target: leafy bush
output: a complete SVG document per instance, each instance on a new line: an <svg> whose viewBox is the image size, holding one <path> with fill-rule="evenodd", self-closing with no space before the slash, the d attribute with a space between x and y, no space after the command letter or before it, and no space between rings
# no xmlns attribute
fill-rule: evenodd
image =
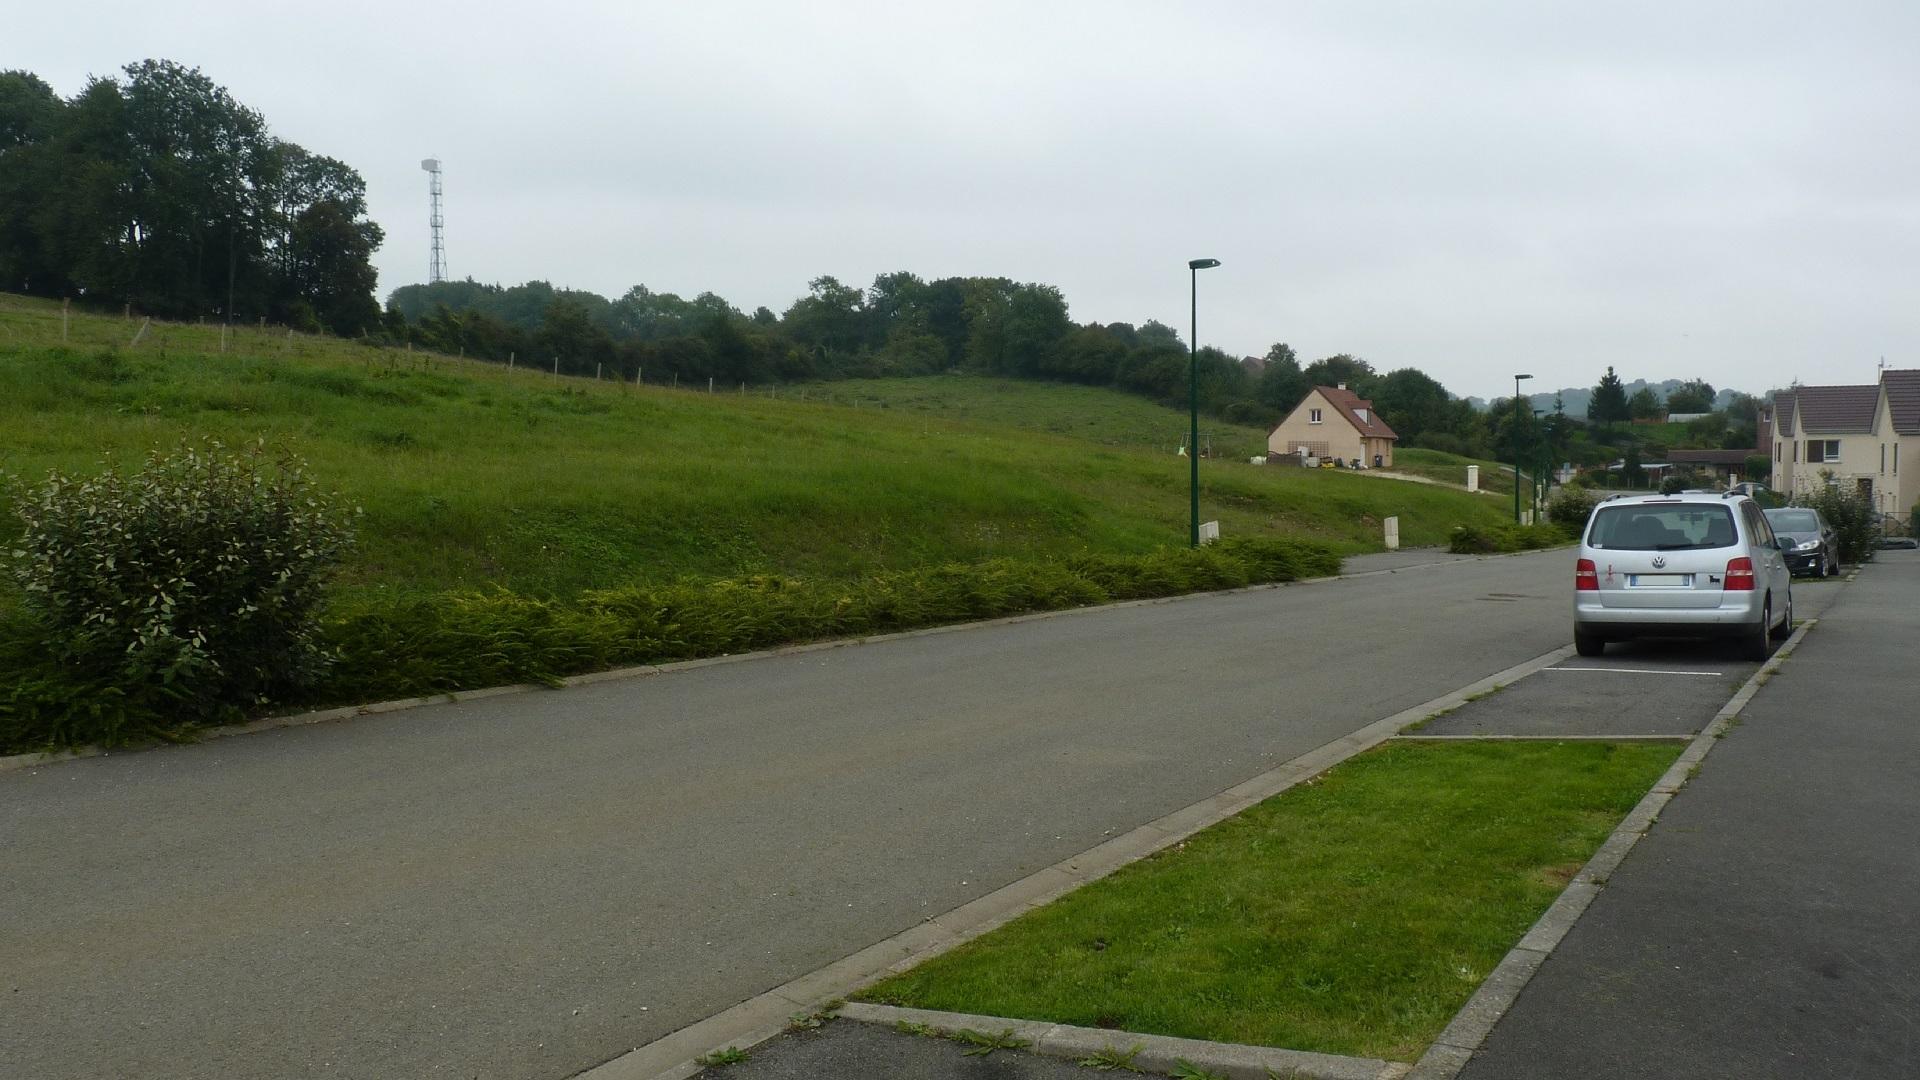
<svg viewBox="0 0 1920 1080"><path fill-rule="evenodd" d="M231 719L266 702L289 698L316 684L331 660L316 638L323 584L352 539L330 499L317 490L298 460L283 455L271 460L261 445L237 456L212 442L151 455L142 471L127 473L111 465L97 477L81 478L54 472L39 487L16 487L12 501L23 528L9 556L26 607L0 629L0 663L16 683L0 701L0 741L11 746L121 741L133 734L162 734L197 723Z"/></svg>
<svg viewBox="0 0 1920 1080"><path fill-rule="evenodd" d="M775 577L625 588L588 593L570 604L500 592L403 599L361 607L330 621L325 634L341 659L318 696L331 701L364 701L525 682L552 684L564 675L616 666L722 655L826 638L869 635L966 620L1335 574L1340 559L1320 544L1280 539L1237 539L1198 549L1170 549L1137 556L1088 555L1060 561L1002 559L969 565L952 564L889 572L856 583Z"/></svg>
<svg viewBox="0 0 1920 1080"><path fill-rule="evenodd" d="M1553 524L1559 527L1570 536L1578 536L1585 526L1597 504L1595 496L1585 488L1570 485L1562 488L1549 502L1547 508L1547 518Z"/></svg>
<svg viewBox="0 0 1920 1080"><path fill-rule="evenodd" d="M1566 529L1557 524L1542 524L1524 525L1502 524L1489 527L1459 526L1454 529L1450 537L1449 551L1458 554L1486 554L1515 552L1559 546L1568 542L1572 535L1577 535L1578 526Z"/></svg>
<svg viewBox="0 0 1920 1080"><path fill-rule="evenodd" d="M1831 473L1823 473L1824 483L1815 485L1814 490L1803 500L1803 504L1819 511L1833 527L1839 539L1842 562L1857 564L1870 558L1878 540L1878 524L1871 503L1855 489L1833 481Z"/></svg>

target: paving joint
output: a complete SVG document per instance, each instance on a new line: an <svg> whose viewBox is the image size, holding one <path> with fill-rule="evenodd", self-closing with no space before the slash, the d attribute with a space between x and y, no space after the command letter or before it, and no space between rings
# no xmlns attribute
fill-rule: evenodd
<svg viewBox="0 0 1920 1080"><path fill-rule="evenodd" d="M1387 742L1402 729L1438 709L1453 707L1498 685L1507 685L1573 655L1574 646L1566 645L1374 722L1294 758L1222 792L1161 817L889 937L836 962L772 988L728 1009L576 1075L582 1080L682 1080L698 1071L694 1059L733 1046L745 1049L781 1031L767 1028L766 1016L816 1011L889 975L907 971L1030 910L1190 836L1374 746ZM1235 1073L1259 1080L1265 1080L1265 1073Z"/></svg>
<svg viewBox="0 0 1920 1080"><path fill-rule="evenodd" d="M849 1002L838 1011L845 1020L891 1027L907 1023L947 1037L967 1030L988 1035L1006 1033L1028 1044L1019 1049L1042 1055L1078 1061L1099 1053L1128 1054L1138 1070L1166 1074L1184 1063L1233 1080L1264 1080L1279 1075L1305 1080L1400 1080L1411 1067L1406 1063L1323 1054L1277 1048L1216 1042L1024 1020Z"/></svg>
<svg viewBox="0 0 1920 1080"><path fill-rule="evenodd" d="M1653 787L1623 819L1562 893L1493 971L1416 1064L1407 1080L1456 1080L1495 1026L1512 1006L1534 974L1582 916L1640 838L1649 831L1668 802L1685 786L1694 770L1734 722L1742 709L1820 621L1809 618L1746 680L1698 733Z"/></svg>

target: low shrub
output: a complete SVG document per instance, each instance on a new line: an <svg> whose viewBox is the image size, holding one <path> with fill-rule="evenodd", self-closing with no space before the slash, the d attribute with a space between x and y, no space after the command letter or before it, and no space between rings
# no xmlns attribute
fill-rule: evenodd
<svg viewBox="0 0 1920 1080"><path fill-rule="evenodd" d="M1569 530L1557 524L1541 524L1523 525L1502 524L1490 527L1460 526L1455 528L1450 536L1449 551L1458 554L1486 554L1514 552L1561 546L1578 534L1578 525Z"/></svg>
<svg viewBox="0 0 1920 1080"><path fill-rule="evenodd" d="M340 659L321 692L326 701L364 701L525 682L551 684L564 675L613 667L737 653L814 640L874 634L1029 612L1337 574L1340 559L1320 544L1279 539L1227 540L1198 550L1170 549L1137 556L1089 555L1058 561L1005 559L892 571L856 583L775 577L625 588L588 593L573 602L544 601L504 592L416 598L360 608L330 620L325 634Z"/></svg>
<svg viewBox="0 0 1920 1080"><path fill-rule="evenodd" d="M1559 527L1570 536L1578 536L1590 518L1597 503L1595 496L1586 488L1569 486L1561 489L1549 502L1547 508L1547 518L1554 525Z"/></svg>
<svg viewBox="0 0 1920 1080"><path fill-rule="evenodd" d="M115 741L232 719L271 701L293 699L316 685L331 660L316 638L323 584L352 539L343 517L291 456L271 458L260 445L238 455L210 442L152 455L137 473L112 466L90 479L53 473L38 487L16 487L11 500L22 529L7 554L24 603L0 625L0 667L13 683L0 698L0 744L11 746Z"/></svg>

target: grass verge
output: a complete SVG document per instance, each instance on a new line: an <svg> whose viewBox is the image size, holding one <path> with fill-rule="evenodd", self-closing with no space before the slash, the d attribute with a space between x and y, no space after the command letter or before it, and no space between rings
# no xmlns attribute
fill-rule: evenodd
<svg viewBox="0 0 1920 1080"><path fill-rule="evenodd" d="M860 995L864 1001L1404 1061L1418 1056L1679 752L1678 744L1395 742L1369 753Z"/></svg>

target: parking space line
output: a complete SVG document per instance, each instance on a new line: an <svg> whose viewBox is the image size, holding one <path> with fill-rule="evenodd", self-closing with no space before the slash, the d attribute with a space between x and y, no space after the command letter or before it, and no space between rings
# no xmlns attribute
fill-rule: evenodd
<svg viewBox="0 0 1920 1080"><path fill-rule="evenodd" d="M1641 674L1693 676L1722 676L1725 672L1663 669L1617 668L1611 667L1573 667L1557 666L1542 669L1549 672L1566 671L1589 672L1611 672Z"/></svg>

